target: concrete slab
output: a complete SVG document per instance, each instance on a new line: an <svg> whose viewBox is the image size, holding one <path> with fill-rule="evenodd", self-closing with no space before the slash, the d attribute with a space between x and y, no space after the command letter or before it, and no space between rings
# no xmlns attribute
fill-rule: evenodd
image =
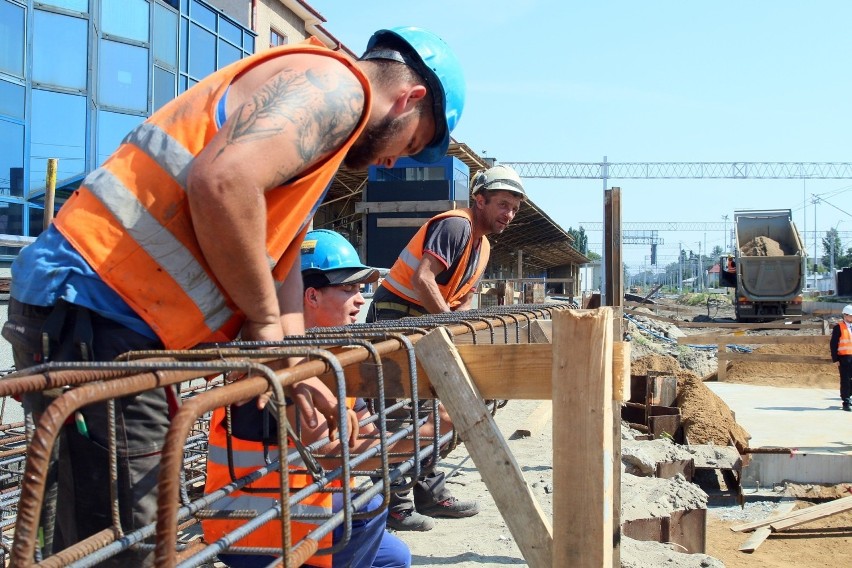
<svg viewBox="0 0 852 568"><path fill-rule="evenodd" d="M743 469L742 486L767 486L785 482L834 484L852 482L852 413L842 412L837 390L772 387L726 383L708 382L707 386L723 400L734 412L737 422L751 434L750 448L790 448L792 453L770 454L751 454L751 462Z"/></svg>

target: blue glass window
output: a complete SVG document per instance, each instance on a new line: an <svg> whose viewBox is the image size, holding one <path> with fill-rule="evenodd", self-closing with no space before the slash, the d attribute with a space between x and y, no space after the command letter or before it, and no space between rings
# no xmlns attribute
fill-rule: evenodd
<svg viewBox="0 0 852 568"><path fill-rule="evenodd" d="M148 89L148 49L108 40L100 40L100 62L98 102L105 105L136 110L143 112L147 111Z"/></svg>
<svg viewBox="0 0 852 568"><path fill-rule="evenodd" d="M24 38L25 25L24 20L24 9L5 0L1 0L0 5L0 70L19 77L23 77L25 43Z"/></svg>
<svg viewBox="0 0 852 568"><path fill-rule="evenodd" d="M175 97L175 74L159 67L154 67L154 106L153 110L156 111Z"/></svg>
<svg viewBox="0 0 852 568"><path fill-rule="evenodd" d="M98 112L97 156L98 164L102 164L118 147L126 135L145 119L144 117L105 111Z"/></svg>
<svg viewBox="0 0 852 568"><path fill-rule="evenodd" d="M4 202L0 202L0 233L14 235L23 235L23 204L19 203Z"/></svg>
<svg viewBox="0 0 852 568"><path fill-rule="evenodd" d="M88 12L89 9L88 4L88 0L39 0L41 3L66 9L79 12Z"/></svg>
<svg viewBox="0 0 852 568"><path fill-rule="evenodd" d="M218 43L219 45L218 68L221 68L240 59L242 56L241 50L220 39Z"/></svg>
<svg viewBox="0 0 852 568"><path fill-rule="evenodd" d="M87 74L87 20L43 11L36 10L34 16L33 51L33 80L42 83L85 90Z"/></svg>
<svg viewBox="0 0 852 568"><path fill-rule="evenodd" d="M212 31L216 32L216 13L195 0L193 0L191 7L190 17Z"/></svg>
<svg viewBox="0 0 852 568"><path fill-rule="evenodd" d="M5 81L0 81L0 115L4 115L23 120L25 116L25 86L16 84Z"/></svg>
<svg viewBox="0 0 852 568"><path fill-rule="evenodd" d="M188 63L189 59L188 54L188 45L189 37L188 24L189 26L188 19L184 18L181 18L180 27L179 52L180 60L180 71L184 73L188 73Z"/></svg>
<svg viewBox="0 0 852 568"><path fill-rule="evenodd" d="M239 27L223 18L220 18L219 23L219 35L227 40L231 43L237 46L241 46L242 39L241 30Z"/></svg>
<svg viewBox="0 0 852 568"><path fill-rule="evenodd" d="M156 62L175 68L177 64L177 15L173 12L160 5L154 4L153 33L153 53Z"/></svg>
<svg viewBox="0 0 852 568"><path fill-rule="evenodd" d="M189 74L197 79L200 79L215 71L216 40L214 35L193 23L190 26L190 34L189 43L190 49L189 60Z"/></svg>
<svg viewBox="0 0 852 568"><path fill-rule="evenodd" d="M253 54L255 49L255 37L247 32L243 36L243 50L249 54Z"/></svg>
<svg viewBox="0 0 852 568"><path fill-rule="evenodd" d="M24 195L23 180L24 146L24 125L0 120L0 195L21 197Z"/></svg>
<svg viewBox="0 0 852 568"><path fill-rule="evenodd" d="M148 42L149 4L147 0L123 0L119 2L101 2L101 27L103 33L142 42Z"/></svg>
<svg viewBox="0 0 852 568"><path fill-rule="evenodd" d="M86 97L33 89L32 94L32 113L30 175L29 184L31 188L44 186L45 181L47 158L58 158L57 180L62 180L86 172ZM63 128L56 128L60 123Z"/></svg>
<svg viewBox="0 0 852 568"><path fill-rule="evenodd" d="M36 237L44 230L44 211L43 207L33 206L28 207L29 213L29 232L28 236Z"/></svg>

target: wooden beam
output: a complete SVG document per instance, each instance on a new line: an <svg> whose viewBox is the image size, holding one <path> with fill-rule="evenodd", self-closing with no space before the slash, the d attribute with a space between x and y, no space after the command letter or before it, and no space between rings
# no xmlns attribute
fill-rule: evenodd
<svg viewBox="0 0 852 568"><path fill-rule="evenodd" d="M416 344L415 349L418 358L433 380L433 386L446 407L478 470L529 566L533 568L552 568L553 529L527 484L521 470L486 406L475 384L468 373L456 347L443 327L431 331Z"/></svg>
<svg viewBox="0 0 852 568"><path fill-rule="evenodd" d="M720 341L736 344L799 344L822 345L828 346L830 338L822 335L818 336L755 336L715 334L703 334L676 338L678 344L688 344L697 345L716 344Z"/></svg>
<svg viewBox="0 0 852 568"><path fill-rule="evenodd" d="M441 212L449 210L468 207L468 201L438 200L431 201L397 201L375 202L357 202L355 205L355 212L362 213L384 213L407 212Z"/></svg>
<svg viewBox="0 0 852 568"><path fill-rule="evenodd" d="M605 307L594 310L571 310L553 314L553 445L554 449L553 470L554 491L553 508L554 537L553 568L598 568L612 566L620 540L620 527L614 520L614 483L620 483L620 468L613 453L613 395L612 391L613 339L613 310Z"/></svg>
<svg viewBox="0 0 852 568"><path fill-rule="evenodd" d="M795 507L796 499L782 500L770 516L763 519L731 526L730 530L734 532L750 532L762 527L765 527L772 523L773 521L788 517ZM798 510L795 514L798 514Z"/></svg>
<svg viewBox="0 0 852 568"><path fill-rule="evenodd" d="M815 364L833 364L829 355L822 356L814 355L798 355L776 354L744 353L731 352L721 353L718 354L719 361L741 361L777 363L783 362L788 363Z"/></svg>
<svg viewBox="0 0 852 568"><path fill-rule="evenodd" d="M771 533L771 529L765 526L755 530L745 542L739 547L739 551L751 553L755 551L768 537ZM780 518L786 514L792 511L795 506L795 500L779 504L772 517L774 519Z"/></svg>
<svg viewBox="0 0 852 568"><path fill-rule="evenodd" d="M471 345L456 345L456 347L477 387L485 399L512 400L548 400L551 396L550 376L552 363L552 346L548 344L497 344ZM382 372L386 398L411 398L409 365L407 352L400 350L382 356ZM347 395L366 398L378 398L378 370L370 358L359 364L345 366L346 389ZM417 395L422 399L434 398L431 388L430 374L417 362ZM319 376L334 392L336 388L333 374L328 372Z"/></svg>
<svg viewBox="0 0 852 568"><path fill-rule="evenodd" d="M793 516L774 521L770 525L771 531L776 532L783 531L802 524L852 509L852 496L809 507L804 509L802 514Z"/></svg>
<svg viewBox="0 0 852 568"><path fill-rule="evenodd" d="M793 330L810 329L823 329L822 323L809 323L795 324L779 322L761 323L727 323L705 322L687 322L667 317L626 308L625 313L634 316L646 317L650 319L671 323L684 328L715 328L745 330L768 329L789 329Z"/></svg>
<svg viewBox="0 0 852 568"><path fill-rule="evenodd" d="M380 218L376 220L376 226L380 228L418 227L420 227L430 220L430 218Z"/></svg>

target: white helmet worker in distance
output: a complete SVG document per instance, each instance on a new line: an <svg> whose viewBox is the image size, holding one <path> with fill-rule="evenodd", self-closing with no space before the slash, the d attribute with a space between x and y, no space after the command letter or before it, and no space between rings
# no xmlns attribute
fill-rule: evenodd
<svg viewBox="0 0 852 568"><path fill-rule="evenodd" d="M852 305L847 305L843 308L842 313L842 315L848 315L852 316Z"/></svg>
<svg viewBox="0 0 852 568"><path fill-rule="evenodd" d="M481 171L474 175L472 183L472 194L476 195L484 191L507 191L514 194L524 200L526 199L526 194L520 177L514 169L505 165L496 165L484 171Z"/></svg>

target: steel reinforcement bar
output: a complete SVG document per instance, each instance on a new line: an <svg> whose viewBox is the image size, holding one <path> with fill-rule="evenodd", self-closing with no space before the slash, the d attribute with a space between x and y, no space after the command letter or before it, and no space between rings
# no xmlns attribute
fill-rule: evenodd
<svg viewBox="0 0 852 568"><path fill-rule="evenodd" d="M278 442L296 437L286 415L283 390L305 379L319 375L338 392L338 424L345 424L345 368L371 368L378 409L360 425L373 424L377 431L367 450L350 457L346 443L337 445L338 453L327 456L328 438L310 446L306 458L335 459L340 465L318 477L312 487L289 495L286 468L274 462L264 474L278 475L282 489L278 508L247 517L243 533L275 520L282 523L282 542L253 553L274 553L285 566L299 566L318 550L318 541L342 524L346 542L356 510L374 495L382 494L386 505L390 481L406 475L418 476L422 460L437 461L439 447L451 441L451 434L438 432L430 440L420 441L419 427L429 419L440 423L437 407L420 414L418 398L433 398L418 386L412 346L430 329L445 327L457 343L523 343L531 340L531 321L550 318L552 311L577 308L569 303L506 306L320 330L275 343L237 343L205 346L183 352L163 351L129 353L115 362L45 364L9 374L0 381L0 397L46 392L55 396L35 425L27 450L19 500L10 506L17 514L10 522L16 527L11 549L11 566L92 566L131 547L154 548L156 566L192 566L223 551L234 550L239 534L208 544L197 539L192 547L178 545L177 534L208 516L211 503L230 492L222 488L209 488L207 496L190 498L182 473L190 463L196 472L204 467L198 464L205 444L198 426L213 409L249 400L272 389L278 412ZM156 523L127 534L122 532L113 498L113 526L42 560L37 544L48 469L58 436L65 422L86 405L109 401L166 386L192 382L200 377L217 378L208 385L184 391L184 403L172 419L163 448L158 489L158 515ZM305 539L289 546L290 506L317 490L342 492L345 507L320 523ZM387 412L401 408L404 402L384 409L385 387L382 357L405 350L410 416L389 428ZM412 449L406 452L389 451L390 445L407 440ZM362 480L378 478L379 482L363 483L350 494L350 480L357 478ZM281 369L292 356L305 358L299 365ZM395 383L387 396L399 398L402 387ZM352 468L376 460L378 464L353 473ZM110 468L115 472L115 450L112 446ZM219 380L236 375L241 379L233 382ZM243 488L250 480L236 479ZM200 482L196 475L191 482L195 488Z"/></svg>

